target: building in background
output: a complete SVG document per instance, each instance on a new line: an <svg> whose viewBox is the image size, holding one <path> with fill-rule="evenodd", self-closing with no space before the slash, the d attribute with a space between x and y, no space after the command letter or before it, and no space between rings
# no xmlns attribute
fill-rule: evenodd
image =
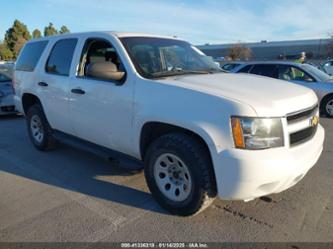
<svg viewBox="0 0 333 249"><path fill-rule="evenodd" d="M293 60L299 57L301 52L305 52L308 59L317 60L321 60L329 58L329 45L332 44L332 39L312 39L310 40L304 40L282 41L271 41L273 42L263 41L255 43L242 43L242 45L251 49L252 53L251 60L273 60L282 59ZM204 52L206 55L211 56L215 59L224 58L229 56L230 48L238 44L206 44L197 46L200 50Z"/></svg>

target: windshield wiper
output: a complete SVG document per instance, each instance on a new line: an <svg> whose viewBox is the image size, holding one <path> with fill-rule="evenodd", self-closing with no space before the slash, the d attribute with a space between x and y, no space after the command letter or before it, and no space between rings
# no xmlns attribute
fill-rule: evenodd
<svg viewBox="0 0 333 249"><path fill-rule="evenodd" d="M153 78L158 77L162 77L173 76L189 74L209 74L213 73L213 71L197 70L172 70L170 71L165 71L153 73L151 74Z"/></svg>

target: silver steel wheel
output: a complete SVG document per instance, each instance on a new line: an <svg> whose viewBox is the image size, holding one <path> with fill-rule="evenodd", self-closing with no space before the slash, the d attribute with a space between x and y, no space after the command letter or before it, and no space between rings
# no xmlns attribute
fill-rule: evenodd
<svg viewBox="0 0 333 249"><path fill-rule="evenodd" d="M154 177L157 185L159 189L167 198L171 200L180 202L186 200L190 194L192 189L192 181L190 173L188 168L184 162L180 158L173 154L169 153L165 153L158 157L154 165Z"/></svg>
<svg viewBox="0 0 333 249"><path fill-rule="evenodd" d="M44 135L45 134L43 125L41 120L39 116L37 115L33 115L30 122L30 126L32 137L39 143L41 143L43 141Z"/></svg>
<svg viewBox="0 0 333 249"><path fill-rule="evenodd" d="M326 104L325 109L326 107L326 112L331 116L333 116L333 99L329 100Z"/></svg>

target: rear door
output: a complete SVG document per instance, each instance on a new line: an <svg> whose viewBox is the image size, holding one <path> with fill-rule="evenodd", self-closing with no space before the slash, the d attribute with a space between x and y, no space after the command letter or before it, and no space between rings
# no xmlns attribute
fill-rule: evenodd
<svg viewBox="0 0 333 249"><path fill-rule="evenodd" d="M37 94L39 89L38 90L36 84L38 81L36 80L38 73L38 67L42 62L42 55L45 51L49 42L48 40L37 40L39 41L30 42L26 43L22 49L17 60L15 64L13 81L13 85L15 89L16 93L14 97L16 107L20 112L24 112L22 105L22 94L26 93L26 92L30 93Z"/></svg>
<svg viewBox="0 0 333 249"><path fill-rule="evenodd" d="M41 99L45 114L52 128L71 134L73 134L73 128L70 122L69 113L69 74L75 49L77 44L78 38L65 38L57 40L50 46L47 54L44 58L42 65L39 69L37 82L36 82L38 90L38 95Z"/></svg>

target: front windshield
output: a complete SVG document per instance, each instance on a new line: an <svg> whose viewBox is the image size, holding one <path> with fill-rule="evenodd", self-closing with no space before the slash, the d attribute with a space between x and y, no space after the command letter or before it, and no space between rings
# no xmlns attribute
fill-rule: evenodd
<svg viewBox="0 0 333 249"><path fill-rule="evenodd" d="M218 65L209 57L193 46L186 42L174 39L157 38L149 37L128 37L124 38L120 38L138 72L144 77L149 78L154 78L188 74L205 74L217 72L222 72Z"/></svg>
<svg viewBox="0 0 333 249"><path fill-rule="evenodd" d="M4 64L0 65L0 82L6 82L11 81L13 73L13 64L5 63L7 64Z"/></svg>
<svg viewBox="0 0 333 249"><path fill-rule="evenodd" d="M302 64L303 68L308 72L317 78L322 82L332 81L333 79L332 77L324 72L313 66L308 64Z"/></svg>
<svg viewBox="0 0 333 249"><path fill-rule="evenodd" d="M0 74L0 82L6 82L12 80L10 78L5 75L1 73Z"/></svg>

